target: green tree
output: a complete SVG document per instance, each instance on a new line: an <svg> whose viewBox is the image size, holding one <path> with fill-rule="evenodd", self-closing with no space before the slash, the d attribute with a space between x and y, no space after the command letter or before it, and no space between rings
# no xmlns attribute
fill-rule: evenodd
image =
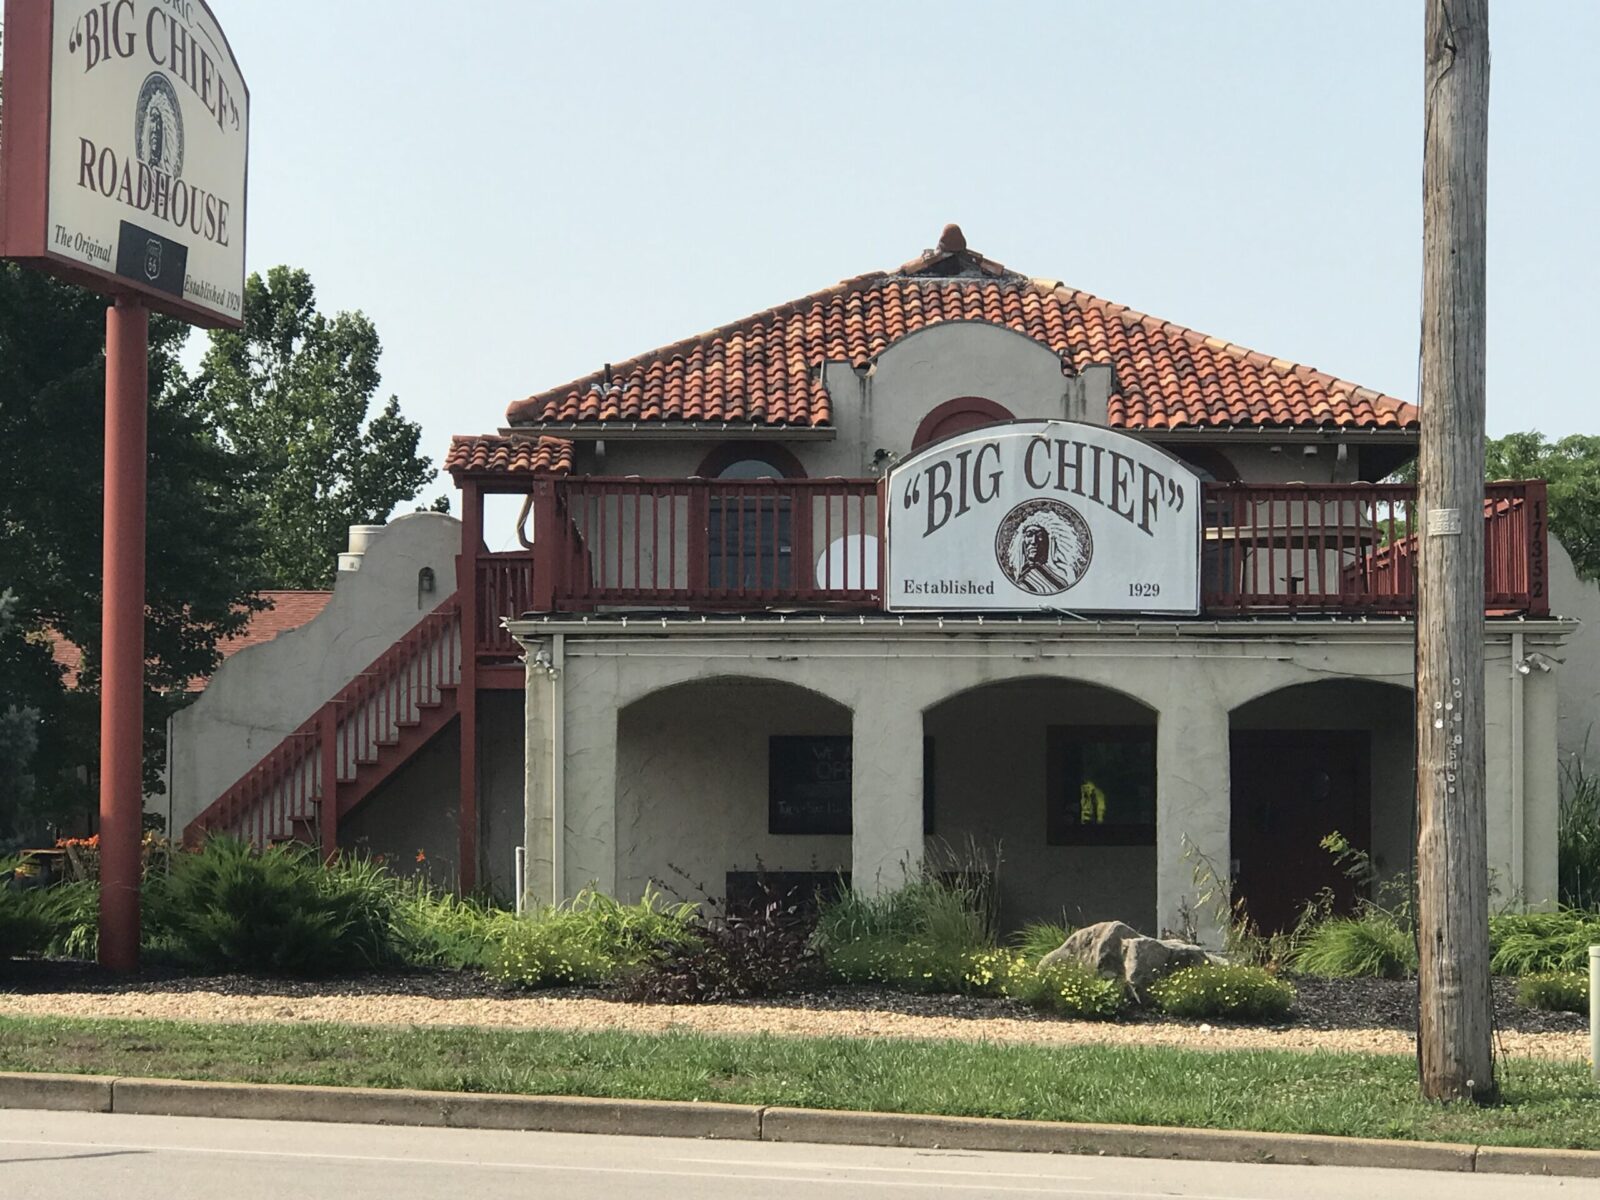
<svg viewBox="0 0 1600 1200"><path fill-rule="evenodd" d="M12 265L0 264L0 584L14 593L13 626L0 635L0 707L37 711L37 743L27 769L35 784L31 806L0 796L0 826L37 822L88 809L96 792L101 591L105 299ZM186 683L215 669L218 641L241 627L261 601L254 599L259 545L252 512L234 487L240 464L219 442L198 407L176 358L189 330L177 321L154 317L151 321L148 420L146 784L154 788L165 753L165 719L186 697ZM60 637L83 652L73 687L51 656L52 641Z"/></svg>
<svg viewBox="0 0 1600 1200"><path fill-rule="evenodd" d="M1511 434L1489 441L1486 447L1486 477L1490 480L1536 478L1548 481L1549 529L1570 555L1580 578L1600 580L1600 436L1573 434L1551 443L1540 433L1532 431Z"/></svg>
<svg viewBox="0 0 1600 1200"><path fill-rule="evenodd" d="M34 792L33 766L38 744L39 709L0 698L0 852L8 840L16 835L18 829L6 814L20 814L31 811ZM0 590L0 678L16 681L24 670L23 658L36 656L29 653L28 643L16 635L13 613L16 607L15 596L8 590Z"/></svg>
<svg viewBox="0 0 1600 1200"><path fill-rule="evenodd" d="M261 574L277 588L328 587L349 524L382 523L396 506L414 498L434 473L429 458L417 454L421 427L401 415L397 399L391 396L374 418L367 418L379 385L380 340L372 322L360 312L340 312L329 318L318 312L313 284L306 271L282 266L271 268L265 280L253 273L246 284L244 330L213 332L196 387L227 448L245 465L239 486L259 513L264 540Z"/></svg>
<svg viewBox="0 0 1600 1200"><path fill-rule="evenodd" d="M1568 552L1581 579L1600 579L1600 436L1570 435L1552 443L1536 430L1509 434L1486 442L1485 480L1543 479L1548 483L1549 530ZM1390 476L1398 482L1416 483L1417 463L1412 461Z"/></svg>

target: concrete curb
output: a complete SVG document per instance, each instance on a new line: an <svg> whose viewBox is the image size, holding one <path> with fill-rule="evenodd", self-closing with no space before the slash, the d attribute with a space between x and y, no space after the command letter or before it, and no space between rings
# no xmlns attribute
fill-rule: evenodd
<svg viewBox="0 0 1600 1200"><path fill-rule="evenodd" d="M1017 1151L1213 1161L1344 1166L1366 1166L1468 1172L1474 1170L1475 1149L1472 1145L1390 1141L1326 1136L1205 1129L1056 1123L996 1119L769 1108L763 1118L762 1140L976 1150Z"/></svg>
<svg viewBox="0 0 1600 1200"><path fill-rule="evenodd" d="M273 1085L25 1073L0 1073L0 1108L132 1114L749 1140L993 1151L1013 1151L1232 1162L1363 1167L1600 1178L1600 1152L1512 1148L1225 1130L1071 1123L765 1107L721 1103L504 1095L290 1085Z"/></svg>
<svg viewBox="0 0 1600 1200"><path fill-rule="evenodd" d="M105 1077L54 1074L0 1073L0 1108L18 1108L53 1111L73 1111L107 1113L112 1111L112 1079Z"/></svg>
<svg viewBox="0 0 1600 1200"><path fill-rule="evenodd" d="M265 1085L128 1078L110 1079L110 1104L104 1111L128 1114L278 1120L552 1132L595 1132L623 1135L755 1140L761 1137L761 1109L750 1106L692 1102L528 1096L293 1085Z"/></svg>

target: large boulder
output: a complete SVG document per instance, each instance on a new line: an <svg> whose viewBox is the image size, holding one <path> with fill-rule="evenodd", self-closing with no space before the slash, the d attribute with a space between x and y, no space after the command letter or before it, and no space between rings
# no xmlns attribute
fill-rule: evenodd
<svg viewBox="0 0 1600 1200"><path fill-rule="evenodd" d="M1107 921L1085 927L1071 934L1060 947L1044 956L1039 965L1048 966L1063 962L1076 962L1093 970L1102 977L1110 979L1123 979L1123 945L1126 940L1141 937L1135 929L1119 921Z"/></svg>
<svg viewBox="0 0 1600 1200"><path fill-rule="evenodd" d="M1108 921L1089 926L1075 932L1057 949L1044 956L1040 965L1047 966L1063 962L1076 962L1094 971L1102 978L1121 980L1136 1001L1146 1004L1150 985L1174 971L1216 960L1203 947L1172 939L1160 939L1143 936L1122 921Z"/></svg>
<svg viewBox="0 0 1600 1200"><path fill-rule="evenodd" d="M1176 940L1145 937L1133 937L1122 942L1122 977L1130 992L1140 1004L1147 1003L1150 985L1171 973L1191 966L1206 965L1211 958L1203 947Z"/></svg>

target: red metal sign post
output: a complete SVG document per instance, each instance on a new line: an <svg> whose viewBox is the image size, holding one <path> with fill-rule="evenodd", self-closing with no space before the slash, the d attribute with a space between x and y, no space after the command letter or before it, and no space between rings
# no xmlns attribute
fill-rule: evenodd
<svg viewBox="0 0 1600 1200"><path fill-rule="evenodd" d="M140 934L145 561L148 369L148 310L137 300L120 298L107 310L101 714L99 963L115 971L131 971L138 966Z"/></svg>

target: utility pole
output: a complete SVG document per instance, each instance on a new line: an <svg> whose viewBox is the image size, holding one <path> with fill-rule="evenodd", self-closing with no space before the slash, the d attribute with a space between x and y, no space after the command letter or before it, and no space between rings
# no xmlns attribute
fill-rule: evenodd
<svg viewBox="0 0 1600 1200"><path fill-rule="evenodd" d="M1485 249L1489 54L1487 0L1425 0L1424 264L1420 359L1421 425L1417 503L1418 555L1415 700L1418 809L1419 1068L1422 1094L1429 1099L1491 1101L1495 1096L1488 945L1483 636L1484 629Z"/></svg>

